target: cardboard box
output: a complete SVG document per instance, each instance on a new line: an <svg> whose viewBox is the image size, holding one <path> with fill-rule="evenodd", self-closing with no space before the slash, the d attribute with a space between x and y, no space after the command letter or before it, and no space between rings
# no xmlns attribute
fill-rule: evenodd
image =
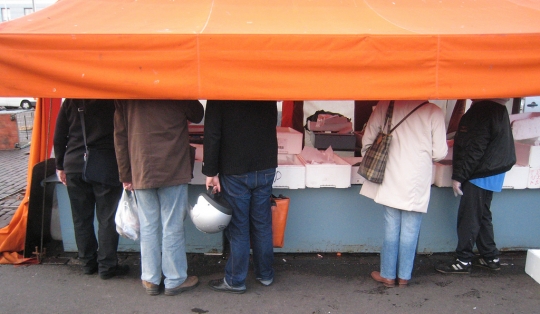
<svg viewBox="0 0 540 314"><path fill-rule="evenodd" d="M440 161L435 163L435 177L434 182L435 186L442 187L452 187L452 161L450 160L442 160Z"/></svg>
<svg viewBox="0 0 540 314"><path fill-rule="evenodd" d="M528 176L527 184L527 188L531 189L535 189L540 188L540 167L538 168L534 168L530 167L529 169Z"/></svg>
<svg viewBox="0 0 540 314"><path fill-rule="evenodd" d="M540 250L536 249L529 249L527 252L526 262L525 267L525 272L530 276L538 283L540 283Z"/></svg>
<svg viewBox="0 0 540 314"><path fill-rule="evenodd" d="M503 184L503 189L525 189L527 186L527 182L529 174L529 167L527 166L514 165L505 175L505 178Z"/></svg>
<svg viewBox="0 0 540 314"><path fill-rule="evenodd" d="M536 138L540 137L540 116L535 117L531 117L526 119L518 120L512 122L512 131L514 139L517 140Z"/></svg>
<svg viewBox="0 0 540 314"><path fill-rule="evenodd" d="M362 160L364 158L360 157L343 157L341 158L350 164L351 164L351 184L362 184L365 182L365 178L358 174L359 164Z"/></svg>
<svg viewBox="0 0 540 314"><path fill-rule="evenodd" d="M336 132L344 130L345 131L352 131L353 127L352 122L348 121L347 118L341 117L337 117L342 120L340 120L333 118L315 122L311 121L308 121L308 130L313 131L319 131L323 132L327 131Z"/></svg>
<svg viewBox="0 0 540 314"><path fill-rule="evenodd" d="M298 157L306 167L306 187L313 188L329 187L340 188L347 188L351 186L351 165L340 157L334 154L334 158L335 164L310 164L299 155Z"/></svg>
<svg viewBox="0 0 540 314"><path fill-rule="evenodd" d="M320 149L326 149L331 146L333 150L354 150L356 146L356 135L353 133L341 134L335 133L313 132L309 132L311 142L315 148Z"/></svg>
<svg viewBox="0 0 540 314"><path fill-rule="evenodd" d="M278 166L276 170L276 174L272 188L293 189L304 189L306 186L306 169L303 162L296 155L284 154L278 154Z"/></svg>
<svg viewBox="0 0 540 314"><path fill-rule="evenodd" d="M276 127L277 134L278 146L278 154L300 154L302 150L303 134L289 127Z"/></svg>
<svg viewBox="0 0 540 314"><path fill-rule="evenodd" d="M514 142L515 145L516 155L517 161L516 159L516 164L523 166L528 166L534 168L540 168L540 146L535 146L517 141Z"/></svg>

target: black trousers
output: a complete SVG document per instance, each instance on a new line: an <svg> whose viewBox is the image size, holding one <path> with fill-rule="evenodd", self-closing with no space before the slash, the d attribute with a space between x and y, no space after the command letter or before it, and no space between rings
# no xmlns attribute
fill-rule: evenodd
<svg viewBox="0 0 540 314"><path fill-rule="evenodd" d="M483 189L467 181L462 184L463 197L462 195L458 211L457 224L458 244L456 250L456 255L462 262L471 262L474 255L473 250L475 244L481 256L491 259L499 256L499 252L496 246L494 238L494 232L492 222L492 215L490 208L493 195L493 191Z"/></svg>
<svg viewBox="0 0 540 314"><path fill-rule="evenodd" d="M71 205L74 228L75 238L78 250L78 255L85 269L90 269L94 268L98 265L99 273L106 273L114 269L117 265L117 251L119 236L116 230L115 217L117 208L122 192L122 186L112 186L100 184L88 183L82 180L82 174L77 173L73 174L67 174L67 189ZM94 225L94 212L98 222L98 235L97 240Z"/></svg>

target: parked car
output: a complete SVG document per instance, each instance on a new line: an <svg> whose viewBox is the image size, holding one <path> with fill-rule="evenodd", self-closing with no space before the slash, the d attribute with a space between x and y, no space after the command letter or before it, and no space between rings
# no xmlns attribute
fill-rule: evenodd
<svg viewBox="0 0 540 314"><path fill-rule="evenodd" d="M0 97L0 108L2 109L15 108L19 108L26 109L35 108L36 104L36 99L32 97Z"/></svg>

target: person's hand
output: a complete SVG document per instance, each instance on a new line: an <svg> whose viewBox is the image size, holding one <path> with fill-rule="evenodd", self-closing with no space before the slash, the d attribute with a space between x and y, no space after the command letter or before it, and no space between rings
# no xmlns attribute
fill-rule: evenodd
<svg viewBox="0 0 540 314"><path fill-rule="evenodd" d="M125 190L132 191L133 191L132 182L123 182L122 185L123 183L123 187Z"/></svg>
<svg viewBox="0 0 540 314"><path fill-rule="evenodd" d="M219 176L215 176L211 177L207 177L206 180L206 187L207 191L210 187L213 187L213 189L212 193L216 193L221 192L221 189L219 180Z"/></svg>
<svg viewBox="0 0 540 314"><path fill-rule="evenodd" d="M452 181L452 185L455 197L459 196L457 195L462 196L463 194L463 193L461 189L461 183L459 181L453 180Z"/></svg>
<svg viewBox="0 0 540 314"><path fill-rule="evenodd" d="M66 175L64 170L56 170L56 172L58 179L63 183L61 184L67 185L66 180Z"/></svg>

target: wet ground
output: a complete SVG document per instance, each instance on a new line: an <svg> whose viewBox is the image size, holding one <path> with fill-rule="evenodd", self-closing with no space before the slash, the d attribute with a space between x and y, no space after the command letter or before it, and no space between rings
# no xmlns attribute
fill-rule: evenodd
<svg viewBox="0 0 540 314"><path fill-rule="evenodd" d="M47 245L47 255L40 265L22 266L0 265L0 280L5 283L0 294L1 312L18 313L306 313L311 314L334 313L538 313L540 308L540 285L524 272L526 252L504 252L501 258L502 269L496 272L475 267L470 275L448 275L435 272L434 265L452 260L451 254L419 255L416 260L413 277L408 288L386 288L369 277L370 272L379 268L379 254L324 254L312 253L275 255L275 281L271 286L265 287L257 283L251 270L246 283L248 291L243 295L235 295L212 291L206 286L209 280L223 277L226 256L188 254L189 275L199 275L200 285L193 290L173 297L163 295L147 296L140 282L140 261L138 253L120 253L121 263L130 265L131 271L128 275L103 281L96 275L84 275L74 253L63 253L61 242L52 242Z"/></svg>

